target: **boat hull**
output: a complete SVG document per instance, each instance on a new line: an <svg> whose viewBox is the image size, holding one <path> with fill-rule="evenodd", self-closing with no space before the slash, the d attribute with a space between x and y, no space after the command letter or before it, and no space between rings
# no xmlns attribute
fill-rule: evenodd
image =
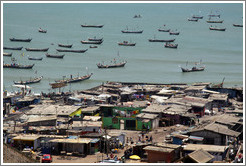
<svg viewBox="0 0 246 166"><path fill-rule="evenodd" d="M72 46L72 44L70 45L58 44L59 47L71 48Z"/></svg>
<svg viewBox="0 0 246 166"><path fill-rule="evenodd" d="M49 50L49 48L40 49L36 48L25 48L27 52L28 51L34 51L45 52Z"/></svg>
<svg viewBox="0 0 246 166"><path fill-rule="evenodd" d="M40 77L35 78L31 80L25 81L14 81L14 84L24 85L29 84L37 83L41 81L43 77L44 76L40 76Z"/></svg>
<svg viewBox="0 0 246 166"><path fill-rule="evenodd" d="M83 81L89 79L93 74L92 72L91 74L83 76L70 79L62 80L54 81L57 83L73 83Z"/></svg>
<svg viewBox="0 0 246 166"><path fill-rule="evenodd" d="M3 47L3 49L14 50L22 50L23 47Z"/></svg>
<svg viewBox="0 0 246 166"><path fill-rule="evenodd" d="M5 64L4 63L3 68L9 68L22 69L32 69L34 65L35 64L29 65L21 65L15 64L17 65L11 64Z"/></svg>
<svg viewBox="0 0 246 166"><path fill-rule="evenodd" d="M59 52L68 52L79 53L83 53L87 51L89 49L81 50L71 50L59 49L55 49Z"/></svg>
<svg viewBox="0 0 246 166"><path fill-rule="evenodd" d="M10 38L10 41L21 42L29 42L33 39L28 38L30 39L22 39Z"/></svg>
<svg viewBox="0 0 246 166"><path fill-rule="evenodd" d="M58 58L62 59L65 55L66 54L60 55L58 55L46 54L46 57L51 58Z"/></svg>
<svg viewBox="0 0 246 166"><path fill-rule="evenodd" d="M112 65L107 65L97 64L97 67L100 68L111 68L124 67L126 63L125 61L124 63Z"/></svg>

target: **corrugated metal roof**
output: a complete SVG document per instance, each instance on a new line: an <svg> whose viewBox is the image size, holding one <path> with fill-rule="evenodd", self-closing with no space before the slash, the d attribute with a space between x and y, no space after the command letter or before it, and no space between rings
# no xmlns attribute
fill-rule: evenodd
<svg viewBox="0 0 246 166"><path fill-rule="evenodd" d="M143 148L144 150L149 151L154 151L166 153L172 153L170 152L174 151L174 149L168 148L159 147L155 146L145 146L147 147Z"/></svg>
<svg viewBox="0 0 246 166"><path fill-rule="evenodd" d="M183 146L184 151L195 151L201 149L202 149L208 152L217 152L224 153L224 151L229 147L227 146L214 145L202 144L187 144Z"/></svg>
<svg viewBox="0 0 246 166"><path fill-rule="evenodd" d="M49 142L58 143L83 143L87 144L91 142L92 139L88 138L79 138L75 139L54 139L49 141Z"/></svg>
<svg viewBox="0 0 246 166"><path fill-rule="evenodd" d="M198 149L200 150L197 150L187 155L196 162L199 163L206 163L213 159L215 157L202 149Z"/></svg>
<svg viewBox="0 0 246 166"><path fill-rule="evenodd" d="M29 135L21 135L14 137L13 140L17 140L28 141L33 141L39 138L40 138L40 136L34 135L35 136Z"/></svg>

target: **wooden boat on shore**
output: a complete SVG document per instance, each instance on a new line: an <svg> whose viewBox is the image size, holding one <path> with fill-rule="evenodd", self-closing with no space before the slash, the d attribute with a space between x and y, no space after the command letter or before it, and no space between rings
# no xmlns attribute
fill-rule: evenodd
<svg viewBox="0 0 246 166"><path fill-rule="evenodd" d="M37 48L25 48L27 52L28 51L35 51L44 52L48 51L49 48L45 48L41 49Z"/></svg>
<svg viewBox="0 0 246 166"><path fill-rule="evenodd" d="M12 53L4 53L3 51L3 56L7 56L11 57L12 55Z"/></svg>
<svg viewBox="0 0 246 166"><path fill-rule="evenodd" d="M207 20L207 23L223 23L223 20Z"/></svg>
<svg viewBox="0 0 246 166"><path fill-rule="evenodd" d="M3 49L14 50L22 50L23 47L3 47Z"/></svg>
<svg viewBox="0 0 246 166"><path fill-rule="evenodd" d="M33 69L31 68L35 65L34 64L30 65L22 65L14 63L10 64L3 64L3 68L10 68L23 69Z"/></svg>
<svg viewBox="0 0 246 166"><path fill-rule="evenodd" d="M150 43L151 42L174 42L176 40L174 39L168 39L164 40L160 39L148 39Z"/></svg>
<svg viewBox="0 0 246 166"><path fill-rule="evenodd" d="M24 85L29 84L37 83L41 81L43 77L44 76L39 76L41 77L37 77L26 81L14 81L14 84Z"/></svg>
<svg viewBox="0 0 246 166"><path fill-rule="evenodd" d="M90 74L88 74L84 76L81 76L73 78L71 74L71 78L70 79L66 79L54 81L57 83L71 83L83 81L88 79L94 74L92 73Z"/></svg>
<svg viewBox="0 0 246 166"><path fill-rule="evenodd" d="M30 38L26 39L20 39L14 38L10 38L9 37L10 41L23 42L29 42L33 39Z"/></svg>
<svg viewBox="0 0 246 166"><path fill-rule="evenodd" d="M52 83L48 84L52 87L52 89L60 88L68 85L66 84L68 83L61 82L57 82L59 83Z"/></svg>
<svg viewBox="0 0 246 166"><path fill-rule="evenodd" d="M167 42L163 45L167 48L177 48L178 46L178 44L175 44Z"/></svg>
<svg viewBox="0 0 246 166"><path fill-rule="evenodd" d="M111 68L124 67L127 62L128 61L122 61L124 62L117 63L106 65L105 65L102 63L98 63L97 66L99 68Z"/></svg>
<svg viewBox="0 0 246 166"><path fill-rule="evenodd" d="M73 50L59 49L55 49L59 52L68 52L79 53L83 53L87 51L89 49L77 50Z"/></svg>
<svg viewBox="0 0 246 166"><path fill-rule="evenodd" d="M101 28L105 25L92 25L82 24L81 27L94 28Z"/></svg>
<svg viewBox="0 0 246 166"><path fill-rule="evenodd" d="M82 40L81 43L84 44L100 44L104 41L103 40L97 41L88 41Z"/></svg>
<svg viewBox="0 0 246 166"><path fill-rule="evenodd" d="M241 24L233 24L234 27L243 27L243 25Z"/></svg>
<svg viewBox="0 0 246 166"><path fill-rule="evenodd" d="M209 29L212 30L221 31L225 31L226 29L227 28L222 28L214 27L210 26Z"/></svg>
<svg viewBox="0 0 246 166"><path fill-rule="evenodd" d="M44 58L42 57L30 57L29 55L28 59L31 60L42 60Z"/></svg>
<svg viewBox="0 0 246 166"><path fill-rule="evenodd" d="M42 30L44 29L39 28L38 32L43 33L47 33L47 30Z"/></svg>
<svg viewBox="0 0 246 166"><path fill-rule="evenodd" d="M103 38L99 38L93 37L95 38L88 38L88 41L103 41Z"/></svg>
<svg viewBox="0 0 246 166"><path fill-rule="evenodd" d="M179 35L180 32L175 32L169 31L169 35Z"/></svg>
<svg viewBox="0 0 246 166"><path fill-rule="evenodd" d="M118 45L121 46L135 46L137 44L135 43L131 43L127 41L122 41L124 42L118 42Z"/></svg>
<svg viewBox="0 0 246 166"><path fill-rule="evenodd" d="M64 44L58 44L59 47L62 47L71 48L73 44L66 44L68 45Z"/></svg>
<svg viewBox="0 0 246 166"><path fill-rule="evenodd" d="M225 79L225 77L224 77L221 83L212 85L211 87L214 88L223 88L223 84Z"/></svg>
<svg viewBox="0 0 246 166"><path fill-rule="evenodd" d="M188 22L189 21L197 22L199 20L196 18L188 18Z"/></svg>
<svg viewBox="0 0 246 166"><path fill-rule="evenodd" d="M45 53L46 57L51 58L58 58L62 59L65 55L66 54L60 55L54 54L50 54L46 53L46 55Z"/></svg>

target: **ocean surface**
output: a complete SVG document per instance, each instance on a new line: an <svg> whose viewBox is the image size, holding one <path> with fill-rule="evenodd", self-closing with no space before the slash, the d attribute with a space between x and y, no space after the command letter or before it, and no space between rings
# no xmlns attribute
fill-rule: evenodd
<svg viewBox="0 0 246 166"><path fill-rule="evenodd" d="M108 81L162 83L186 83L203 82L220 83L225 76L224 86L227 87L243 86L243 72L244 68L243 47L243 35L244 28L234 27L233 24L243 24L243 4L237 3L3 3L3 46L12 47L18 47L23 46L22 51L4 50L4 52L12 52L15 59L21 64L35 64L33 68L28 70L22 69L15 69L3 68L3 88L9 91L19 90L12 86L14 81L27 80L32 77L43 76L41 83L31 84L32 91L38 92L53 92L49 84L64 77L69 78L72 73L73 77L94 73L89 80L70 84L60 90L65 91L71 91L88 89ZM56 54L57 43L69 44L73 44L72 49L88 49L87 53L65 53L65 57L61 59L46 58L45 52L27 52L24 48L30 47L35 48L49 48L48 53ZM106 63L111 61L115 58L128 61L124 68L104 69L98 69L96 64L103 61ZM182 73L180 66L186 66L187 60L189 68L193 66L195 62L201 61L207 68L201 72ZM163 43L152 43L147 40L152 38L161 39L176 39L175 41L178 45L178 49L165 48ZM104 37L103 43L96 48L89 48L90 45L83 44L79 41L95 36L98 38ZM206 22L210 13L216 14L218 13L222 16L216 19L225 21L221 24L210 24ZM181 35L175 36L165 32L159 32L158 28L163 27L164 23L170 29L179 31ZM125 40L137 43L135 47L130 47L118 46L117 42L121 42ZM18 38L32 38L32 42L12 42L8 39L13 37ZM127 28L130 30L143 30L143 34L125 34L120 32ZM193 15L200 15L205 17L197 22L193 22L186 20ZM80 24L90 24L94 25L103 24L103 28L82 28ZM225 32L208 30L210 25L227 28ZM43 61L34 61L28 60L28 56L37 57L43 57ZM3 63L11 63L11 57L2 57ZM38 32L39 27L47 30L47 34ZM140 18L133 18L135 14L143 16Z"/></svg>

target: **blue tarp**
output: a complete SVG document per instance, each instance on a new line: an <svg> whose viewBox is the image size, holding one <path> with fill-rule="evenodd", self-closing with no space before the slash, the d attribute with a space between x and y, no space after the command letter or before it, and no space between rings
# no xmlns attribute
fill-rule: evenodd
<svg viewBox="0 0 246 166"><path fill-rule="evenodd" d="M96 143L101 139L94 139L89 142L91 143Z"/></svg>
<svg viewBox="0 0 246 166"><path fill-rule="evenodd" d="M70 136L66 139L77 139L79 137L77 136Z"/></svg>

